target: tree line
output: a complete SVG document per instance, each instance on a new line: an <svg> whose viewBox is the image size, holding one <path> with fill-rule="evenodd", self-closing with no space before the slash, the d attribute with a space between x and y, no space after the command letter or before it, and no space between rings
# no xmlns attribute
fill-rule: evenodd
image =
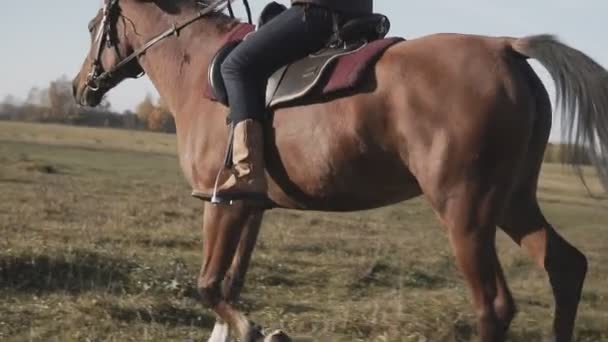
<svg viewBox="0 0 608 342"><path fill-rule="evenodd" d="M84 126L121 128L128 129L147 130L159 132L175 133L175 122L168 108L162 99L154 100L152 96L148 95L137 105L135 112L128 110L121 112L114 111L108 99L104 99L100 105L94 108L84 107L77 105L72 94L72 82L64 76L49 83L48 87L42 88L32 87L25 99L21 100L11 95L7 95L0 103L0 120L5 120L62 124Z"/></svg>

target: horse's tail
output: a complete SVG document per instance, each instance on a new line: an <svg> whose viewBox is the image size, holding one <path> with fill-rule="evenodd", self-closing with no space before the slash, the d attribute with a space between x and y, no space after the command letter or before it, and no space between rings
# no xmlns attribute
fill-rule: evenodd
<svg viewBox="0 0 608 342"><path fill-rule="evenodd" d="M535 59L548 70L556 85L556 105L562 112L562 139L566 142L565 151L568 163L574 166L582 179L582 170L580 165L585 161L590 159L597 169L600 179L606 190L608 190L608 71L584 53L561 42L555 37L550 35L538 35L511 40L511 46L515 51L529 58Z"/></svg>

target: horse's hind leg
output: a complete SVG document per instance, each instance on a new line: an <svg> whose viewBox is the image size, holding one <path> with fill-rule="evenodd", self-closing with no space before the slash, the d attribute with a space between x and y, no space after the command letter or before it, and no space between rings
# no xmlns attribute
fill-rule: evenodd
<svg viewBox="0 0 608 342"><path fill-rule="evenodd" d="M498 257L495 252L497 294L494 300L493 306L496 315L501 326L505 332L507 331L516 314L516 306L510 290L508 286L501 266Z"/></svg>
<svg viewBox="0 0 608 342"><path fill-rule="evenodd" d="M456 194L447 201L444 211L439 215L448 230L449 236L455 255L457 264L463 275L471 291L473 303L478 320L478 334L481 341L485 342L504 341L507 326L501 321L501 317L495 308L495 303L500 300L499 291L503 291L503 296L508 296L508 302L511 301L496 253L495 242L496 228L494 218L496 201L494 192L480 192L477 185L466 185Z"/></svg>
<svg viewBox="0 0 608 342"><path fill-rule="evenodd" d="M244 228L251 217L260 214L259 210L250 208L243 204L236 204L230 207L214 206L208 204L205 208L203 228L203 236L204 252L203 265L199 279L199 291L209 307L215 312L220 320L227 323L233 329L238 332L241 341L247 342L262 341L264 337L241 312L237 310L223 297L221 285L234 259ZM212 335L212 338L225 338L219 331L220 335Z"/></svg>
<svg viewBox="0 0 608 342"><path fill-rule="evenodd" d="M583 285L587 270L587 261L584 255L560 236L546 220L542 214L535 197L528 196L521 198L515 197L501 224L501 228L516 242L522 246L530 255L538 266L546 270L552 287L555 300L555 312L553 330L555 341L560 342L571 341L579 302Z"/></svg>
<svg viewBox="0 0 608 342"><path fill-rule="evenodd" d="M262 212L251 213L246 222L241 235L237 250L229 270L223 282L222 291L223 298L229 303L235 303L239 298L242 289L244 285L246 273L248 269L252 254L254 250L261 225L263 214ZM212 333L209 342L227 342L231 341L229 325L219 318L215 325Z"/></svg>
<svg viewBox="0 0 608 342"><path fill-rule="evenodd" d="M520 172L520 177L499 225L511 238L528 252L538 266L546 270L552 287L555 300L555 314L553 326L553 333L556 342L571 341L579 302L583 284L587 269L587 261L585 256L578 250L563 239L553 228L542 213L537 200L537 186L547 143L550 135L552 114L549 98L540 81L536 78L538 110L532 136L527 149L526 160Z"/></svg>

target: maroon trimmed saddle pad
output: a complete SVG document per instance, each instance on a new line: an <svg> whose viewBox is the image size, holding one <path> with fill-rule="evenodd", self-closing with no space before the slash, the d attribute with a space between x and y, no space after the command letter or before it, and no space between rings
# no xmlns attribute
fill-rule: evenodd
<svg viewBox="0 0 608 342"><path fill-rule="evenodd" d="M359 42L345 45L337 48L329 47L277 70L268 81L266 93L266 103L269 108L296 100L322 98L342 92L355 91L360 84L366 71L374 65L387 48L405 39L397 37L393 37L363 42ZM205 97L226 104L228 102L220 70L221 64L229 53L250 33L254 31L254 26L247 24L239 24L225 36L223 46L218 52L210 64L209 71L209 81L205 90Z"/></svg>

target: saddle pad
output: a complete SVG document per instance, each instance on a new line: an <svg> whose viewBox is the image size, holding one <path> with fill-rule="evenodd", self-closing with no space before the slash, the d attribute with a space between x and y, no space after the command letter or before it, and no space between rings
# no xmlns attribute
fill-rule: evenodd
<svg viewBox="0 0 608 342"><path fill-rule="evenodd" d="M391 46L405 39L398 37L393 37L373 41L350 49L350 51L342 49L328 49L281 68L269 79L266 103L270 107L307 97L321 97L344 91L355 90L365 73L379 58L383 52ZM256 28L252 25L246 24L239 24L232 29L223 40L223 46L235 41L242 40ZM212 86L208 83L204 92L206 98L217 101Z"/></svg>
<svg viewBox="0 0 608 342"><path fill-rule="evenodd" d="M298 99L312 97L321 97L331 95L335 93L356 90L366 71L373 66L384 51L391 46L405 39L396 37L377 40L345 50L341 49L327 49L318 54L309 56L281 69L271 77L268 87L266 104L271 107ZM276 90L271 89L276 86Z"/></svg>
<svg viewBox="0 0 608 342"><path fill-rule="evenodd" d="M231 42L239 40L243 40L247 35L255 30L255 26L251 24L243 23L239 23L232 28L222 39L222 46Z"/></svg>
<svg viewBox="0 0 608 342"><path fill-rule="evenodd" d="M321 82L321 78L326 74L326 71L339 57L352 53L357 50L364 49L367 43L360 43L344 48L327 48L316 53L312 54L293 63L283 67L276 72L269 78L266 93L266 101L267 107L270 107L304 97L318 84Z"/></svg>
<svg viewBox="0 0 608 342"><path fill-rule="evenodd" d="M391 46L406 39L399 37L392 37L373 41L363 48L350 54L339 57L328 81L324 87L322 92L325 96L334 92L342 91L356 88L364 73L368 68L375 64L384 52Z"/></svg>

